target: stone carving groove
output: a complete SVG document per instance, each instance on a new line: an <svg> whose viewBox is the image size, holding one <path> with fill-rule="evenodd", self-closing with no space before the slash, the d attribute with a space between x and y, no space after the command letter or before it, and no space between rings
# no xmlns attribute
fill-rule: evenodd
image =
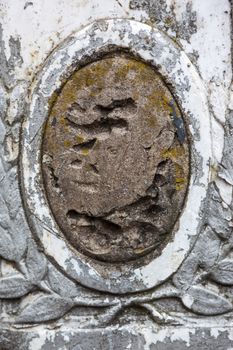
<svg viewBox="0 0 233 350"><path fill-rule="evenodd" d="M79 250L98 259L111 262L124 262L144 255L153 250L158 254L169 239L172 229L181 210L187 189L189 170L189 151L183 122L178 108L169 91L150 66L119 54L90 64L74 74L62 89L53 105L44 133L42 166L45 186L52 211L65 236Z"/></svg>

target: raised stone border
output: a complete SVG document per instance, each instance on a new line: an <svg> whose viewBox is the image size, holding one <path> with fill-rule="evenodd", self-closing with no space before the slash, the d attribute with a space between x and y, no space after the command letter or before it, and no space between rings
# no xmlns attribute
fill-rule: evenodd
<svg viewBox="0 0 233 350"><path fill-rule="evenodd" d="M205 197L209 178L209 160L211 156L210 128L208 107L204 87L196 70L187 57L169 38L157 30L145 24L130 20L122 20L103 20L90 25L66 40L50 57L39 75L31 96L31 102L26 120L23 126L21 168L24 199L28 216L34 232L38 236L47 255L57 262L68 275L82 284L92 288L113 293L123 293L140 291L149 289L161 283L177 270L189 251L199 233L199 216L202 202ZM48 116L49 107L55 91L59 89L72 72L86 63L94 60L109 51L114 51L118 49L123 49L153 65L162 76L171 89L185 115L191 137L191 174L190 185L186 204L179 221L179 227L172 241L166 246L161 255L145 266L134 269L129 265L122 266L118 269L114 267L109 268L103 276L102 265L72 251L60 236L59 230L52 217L43 191L40 164L40 154L43 126Z"/></svg>

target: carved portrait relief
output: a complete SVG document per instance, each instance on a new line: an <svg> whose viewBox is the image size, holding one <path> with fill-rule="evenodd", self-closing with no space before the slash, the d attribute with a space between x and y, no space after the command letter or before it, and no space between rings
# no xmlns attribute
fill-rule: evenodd
<svg viewBox="0 0 233 350"><path fill-rule="evenodd" d="M183 206L187 189L189 174L189 148L184 123L179 109L172 95L160 77L151 66L126 55L116 54L91 63L76 71L52 98L50 114L44 130L42 149L42 167L44 184L48 201L55 219L66 239L79 251L96 259L108 262L124 262L135 259L154 251L153 256L158 255L172 236L172 231Z"/></svg>

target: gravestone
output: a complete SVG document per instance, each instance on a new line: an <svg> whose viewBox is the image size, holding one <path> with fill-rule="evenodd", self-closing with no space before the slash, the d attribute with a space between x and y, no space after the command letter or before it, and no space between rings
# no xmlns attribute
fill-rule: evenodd
<svg viewBox="0 0 233 350"><path fill-rule="evenodd" d="M0 348L5 350L24 349L38 350L67 349L79 350L96 349L150 349L233 349L233 306L232 131L231 3L227 0L215 0L211 2L189 1L86 0L69 2L53 0L48 3L21 0L14 4L2 0L1 8L2 16L0 31L1 66L0 85L0 204Z"/></svg>

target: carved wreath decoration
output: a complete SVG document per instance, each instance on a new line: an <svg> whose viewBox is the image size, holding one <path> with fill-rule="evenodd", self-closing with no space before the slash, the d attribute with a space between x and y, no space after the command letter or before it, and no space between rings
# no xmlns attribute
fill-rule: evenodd
<svg viewBox="0 0 233 350"><path fill-rule="evenodd" d="M130 307L139 306L145 310L156 323L183 323L182 317L173 317L165 310L161 310L158 301L167 298L177 298L191 312L202 315L220 315L233 310L232 288L233 284L233 263L232 250L233 246L232 231L232 208L223 201L215 182L210 183L205 208L209 208L203 214L203 226L202 231L193 249L178 271L171 279L160 286L147 292L124 296L98 293L81 286L68 278L47 260L30 236L30 231L25 222L17 181L17 161L18 153L17 144L19 136L20 122L23 115L23 103L25 91L25 83L14 79L14 67L21 64L19 42L11 37L10 42L11 55L8 61L4 54L4 45L0 44L4 64L9 72L1 77L0 94L1 140L0 197L1 209L0 232L0 254L1 258L0 297L3 301L22 298L16 315L7 317L6 322L19 323L38 323L61 318L72 309L85 306L104 310L93 324L109 323L123 310ZM217 177L231 186L233 185L233 163L227 152L227 145L232 137L230 126L227 125L225 139L225 159L230 159L219 167ZM7 265L12 273L4 273L3 265Z"/></svg>

